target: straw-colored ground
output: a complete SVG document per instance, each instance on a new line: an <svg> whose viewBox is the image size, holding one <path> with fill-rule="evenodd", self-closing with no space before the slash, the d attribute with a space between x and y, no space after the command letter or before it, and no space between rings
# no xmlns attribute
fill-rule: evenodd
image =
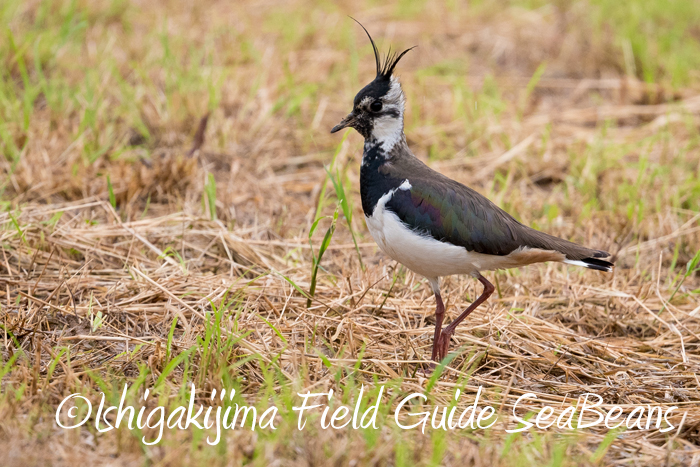
<svg viewBox="0 0 700 467"><path fill-rule="evenodd" d="M596 0L573 2L352 2L352 7L304 0L227 2L4 0L0 5L0 329L0 464L9 465L658 465L700 464L700 279L693 260L700 247L700 7L686 0L623 2ZM459 329L453 341L454 359L429 380L418 368L430 356L434 302L426 282L381 255L367 232L359 204L358 181L362 143L358 134L330 135L328 130L350 110L353 95L373 77L373 56L363 32L346 14L361 20L384 50L419 45L402 60L398 70L408 97L407 136L415 153L433 167L482 192L528 225L613 253L617 267L612 275L555 264L487 274L499 291ZM212 390L237 389L235 403L280 408L275 430L237 428L212 447L201 430L167 430L161 443L147 447L139 439L156 437L153 430L60 429L55 422L56 407L66 396L79 392L97 406L103 391L109 404L117 404L125 381L132 386L127 401L139 408L145 388L150 389L149 407L187 405L189 383L197 384L198 403L207 404ZM513 403L528 391L539 398L519 405L518 416L552 405L558 415L585 393L602 395L605 406L678 408L669 415L673 430L535 429L514 435ZM487 430L398 429L392 415L399 400L417 391L429 397L421 411L449 405L460 387L459 411L473 402L481 385L480 405L495 407L499 421ZM320 430L320 412L313 413L303 431L297 431L298 392L336 392L332 404L353 406L363 384L368 405L385 384L377 428ZM482 290L470 277L451 277L443 285L450 319ZM329 246L320 261L315 296L307 308L315 262L342 189L346 194L357 251L342 206Z"/></svg>

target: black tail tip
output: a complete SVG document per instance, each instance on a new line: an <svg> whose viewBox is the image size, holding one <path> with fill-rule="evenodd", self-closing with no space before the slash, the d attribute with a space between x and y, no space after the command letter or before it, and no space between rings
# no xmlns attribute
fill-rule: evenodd
<svg viewBox="0 0 700 467"><path fill-rule="evenodd" d="M599 259L596 257L589 258L585 258L579 261L585 263L585 267L590 269L597 270L605 272L611 272L614 266L614 264L608 261ZM605 256L610 256L604 252L599 253L605 253Z"/></svg>

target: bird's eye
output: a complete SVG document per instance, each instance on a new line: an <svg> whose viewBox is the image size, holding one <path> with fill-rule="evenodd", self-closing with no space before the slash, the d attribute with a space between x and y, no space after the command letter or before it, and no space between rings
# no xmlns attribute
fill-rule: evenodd
<svg viewBox="0 0 700 467"><path fill-rule="evenodd" d="M374 101L370 106L370 110L373 112L378 112L382 110L382 102L380 101Z"/></svg>

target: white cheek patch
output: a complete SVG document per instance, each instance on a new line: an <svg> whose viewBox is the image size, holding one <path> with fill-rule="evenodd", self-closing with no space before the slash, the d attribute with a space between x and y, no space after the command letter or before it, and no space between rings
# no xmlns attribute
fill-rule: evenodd
<svg viewBox="0 0 700 467"><path fill-rule="evenodd" d="M383 98L385 110L392 110L399 115L395 116L386 115L375 119L372 132L374 139L381 144L383 150L388 152L398 142L402 139L403 132L404 96L399 81L394 77L392 77L389 91Z"/></svg>
<svg viewBox="0 0 700 467"><path fill-rule="evenodd" d="M382 146L384 151L388 151L401 139L403 131L403 121L402 117L383 116L374 120L372 135Z"/></svg>

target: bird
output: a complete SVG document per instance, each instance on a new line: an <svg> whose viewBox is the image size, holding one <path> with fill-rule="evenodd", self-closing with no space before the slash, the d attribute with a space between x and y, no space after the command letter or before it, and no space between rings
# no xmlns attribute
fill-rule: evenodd
<svg viewBox="0 0 700 467"><path fill-rule="evenodd" d="M431 358L435 362L441 362L447 356L451 339L458 325L491 296L495 288L480 272L521 267L535 263L554 261L606 272L612 271L614 264L604 259L610 256L606 251L588 248L534 229L523 224L476 191L432 169L414 155L408 145L404 131L405 96L400 83L394 72L398 63L413 47L398 53L389 51L382 62L377 46L365 27L355 19L365 32L373 48L376 67L376 77L355 95L352 111L330 131L335 133L345 128L353 128L365 139L360 171L360 195L367 228L382 252L410 270L426 278L435 296L435 325ZM440 290L440 278L453 275L470 275L484 285L483 293L443 330L445 309Z"/></svg>

